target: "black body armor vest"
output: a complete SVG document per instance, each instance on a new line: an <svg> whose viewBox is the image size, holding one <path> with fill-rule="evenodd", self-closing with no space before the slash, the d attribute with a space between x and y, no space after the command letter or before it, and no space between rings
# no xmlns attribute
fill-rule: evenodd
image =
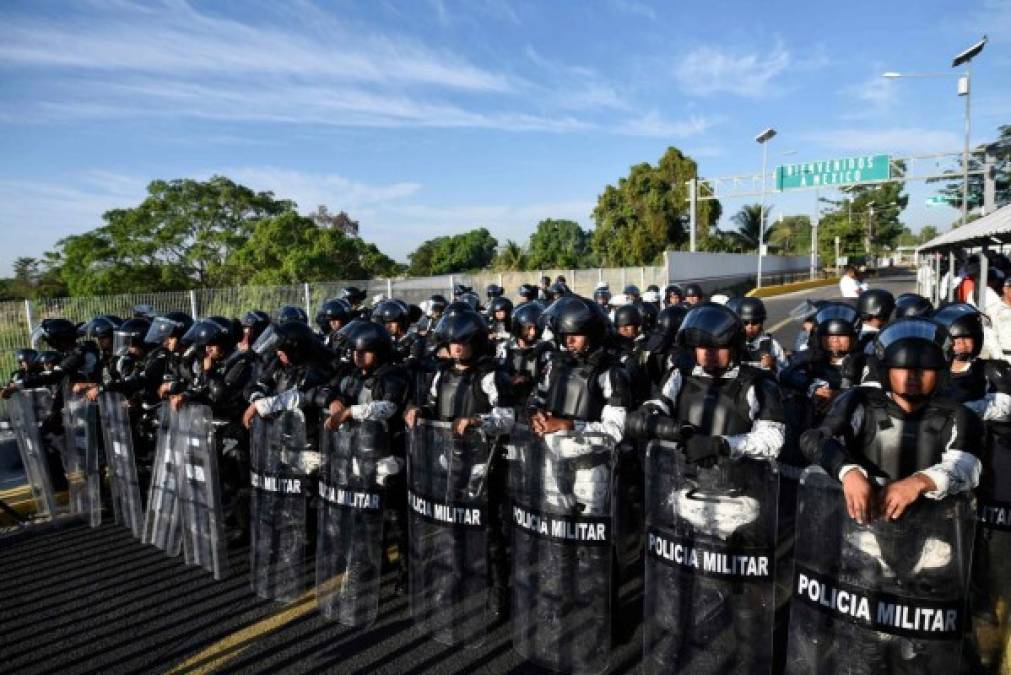
<svg viewBox="0 0 1011 675"><path fill-rule="evenodd" d="M437 392L436 411L439 420L448 421L490 412L491 403L481 387L481 380L488 374L489 369L485 367L471 367L464 371L459 371L452 366L442 369L439 379Z"/></svg>
<svg viewBox="0 0 1011 675"><path fill-rule="evenodd" d="M554 416L572 420L599 421L605 404L604 395L597 381L605 365L602 361L603 352L599 350L586 359L579 359L567 352L558 352L553 355L547 394L545 398L546 409Z"/></svg>
<svg viewBox="0 0 1011 675"><path fill-rule="evenodd" d="M676 405L675 417L679 422L697 427L701 433L708 435L736 435L751 432L753 424L747 399L747 392L760 376L754 369L741 365L738 377L732 379L692 376L684 376Z"/></svg>
<svg viewBox="0 0 1011 675"><path fill-rule="evenodd" d="M863 454L877 473L891 480L897 480L934 465L940 460L944 442L940 435L950 419L950 412L931 403L913 415L903 415L894 407L895 415L889 413L893 405L889 403L884 393L876 391L866 398L865 413L869 418L864 421L865 426L873 424L874 436L863 446Z"/></svg>

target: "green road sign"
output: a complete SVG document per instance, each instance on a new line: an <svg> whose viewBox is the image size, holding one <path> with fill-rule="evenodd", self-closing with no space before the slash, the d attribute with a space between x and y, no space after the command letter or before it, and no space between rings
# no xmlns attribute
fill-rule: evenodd
<svg viewBox="0 0 1011 675"><path fill-rule="evenodd" d="M867 155L822 161L783 165L776 168L776 186L779 191L801 188L809 188L886 180L890 178L890 159L888 155Z"/></svg>
<svg viewBox="0 0 1011 675"><path fill-rule="evenodd" d="M946 206L950 205L953 199L942 195L934 195L926 200L926 204L928 207L939 206Z"/></svg>

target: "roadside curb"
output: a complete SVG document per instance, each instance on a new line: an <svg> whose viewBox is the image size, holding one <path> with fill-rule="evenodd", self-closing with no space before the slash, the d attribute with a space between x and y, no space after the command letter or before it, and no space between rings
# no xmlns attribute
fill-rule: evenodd
<svg viewBox="0 0 1011 675"><path fill-rule="evenodd" d="M751 297L766 298L798 291L829 286L839 282L839 277L833 277L831 278L805 281L755 288L747 293L745 297Z"/></svg>

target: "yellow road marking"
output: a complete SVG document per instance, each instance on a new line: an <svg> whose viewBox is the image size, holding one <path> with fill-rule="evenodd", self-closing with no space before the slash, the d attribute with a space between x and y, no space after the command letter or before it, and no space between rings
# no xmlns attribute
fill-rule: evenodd
<svg viewBox="0 0 1011 675"><path fill-rule="evenodd" d="M181 673L201 674L220 671L225 665L242 654L252 641L278 631L286 625L316 609L316 598L319 587L317 586L290 603L278 612L237 631L225 637L178 664L168 671L169 675ZM323 590L329 591L342 583L344 575L340 574L324 583ZM399 552L397 546L390 546L386 551L389 562L396 562L399 557Z"/></svg>

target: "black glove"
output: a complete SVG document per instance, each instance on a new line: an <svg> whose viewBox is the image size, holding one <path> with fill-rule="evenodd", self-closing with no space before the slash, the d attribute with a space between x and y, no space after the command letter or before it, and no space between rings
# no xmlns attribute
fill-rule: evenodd
<svg viewBox="0 0 1011 675"><path fill-rule="evenodd" d="M730 449L726 439L720 436L700 436L690 437L685 443L684 454L687 462L691 464L697 464L705 468L713 466L721 456L729 456Z"/></svg>
<svg viewBox="0 0 1011 675"><path fill-rule="evenodd" d="M628 415L626 419L626 434L630 439L643 440L657 439L675 442L681 442L690 437L694 428L690 425L680 425L671 418L651 411L639 410Z"/></svg>

